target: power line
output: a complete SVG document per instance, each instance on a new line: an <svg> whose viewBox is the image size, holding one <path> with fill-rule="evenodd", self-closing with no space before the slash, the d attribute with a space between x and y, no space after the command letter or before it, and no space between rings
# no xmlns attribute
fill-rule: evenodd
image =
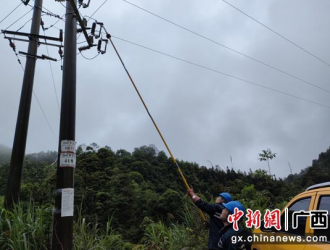
<svg viewBox="0 0 330 250"><path fill-rule="evenodd" d="M64 21L63 18L63 17L65 14L61 17L59 15L55 14L51 11L45 7L43 7L45 6L41 7L47 11L49 12L46 12L42 11L42 13L44 13L48 15L52 16L61 20Z"/></svg>
<svg viewBox="0 0 330 250"><path fill-rule="evenodd" d="M257 59L238 51L218 42L212 39L198 33L185 27L171 21L154 13L143 8L139 6L125 0L121 0L133 6L150 14L167 22L182 29L202 38L210 42L211 42L238 54L270 68L287 75L295 79L305 83L321 90L330 93L330 91L310 82L296 76L283 70L269 64L261 61Z"/></svg>
<svg viewBox="0 0 330 250"><path fill-rule="evenodd" d="M57 92L55 84L54 76L52 66L50 60L49 62L50 68L52 79L54 89L55 93L55 95L56 99L59 112L60 112L60 106L59 104ZM48 46L46 43L47 54L49 57L49 51ZM44 34L45 36L45 32L44 30ZM46 42L46 39L45 40Z"/></svg>
<svg viewBox="0 0 330 250"><path fill-rule="evenodd" d="M109 0L105 0L93 13L90 17L89 19L92 18L95 13ZM88 21L89 21L89 20L88 19Z"/></svg>
<svg viewBox="0 0 330 250"><path fill-rule="evenodd" d="M45 118L48 125L55 140L56 141L57 141L56 137L51 126L49 121L41 105L41 103L40 103L38 98L33 89L33 94L35 98L36 99L39 106L43 114L44 118ZM24 73L24 71L25 71L20 61L18 59L20 66L21 64L21 67Z"/></svg>
<svg viewBox="0 0 330 250"><path fill-rule="evenodd" d="M33 10L33 8L31 8L27 13L22 16L9 26L4 30L7 30L8 29L20 20Z"/></svg>
<svg viewBox="0 0 330 250"><path fill-rule="evenodd" d="M301 100L321 106L330 109L330 106L325 105L314 101L297 96L286 92L269 87L262 85L258 83L247 80L233 75L216 70L197 63L192 62L172 55L141 45L115 36L111 36L117 39L134 45L162 55L181 61L200 68L219 74L224 75L231 78L244 82L263 88L269 90L297 99Z"/></svg>
<svg viewBox="0 0 330 250"><path fill-rule="evenodd" d="M23 28L24 26L31 21L32 21L32 18L30 19L25 23L24 23L23 27L22 25L18 30L15 31L17 32Z"/></svg>
<svg viewBox="0 0 330 250"><path fill-rule="evenodd" d="M246 13L230 3L224 0L221 0L230 6L243 14L251 19L264 27L272 32L285 40L303 51L308 54L312 56L325 64L329 66L330 66L330 64L312 53L308 51L294 42L285 37L273 29L267 26L251 16Z"/></svg>
<svg viewBox="0 0 330 250"><path fill-rule="evenodd" d="M55 14L54 13L43 6L42 9L41 8L41 13L45 14L46 15L61 19L62 19L63 15L61 18L59 15ZM34 7L32 5L28 4L30 7ZM43 9L47 10L46 11L42 10Z"/></svg>
<svg viewBox="0 0 330 250"><path fill-rule="evenodd" d="M22 3L21 3L16 7L6 16L0 21L0 24L8 17L20 6L21 6Z"/></svg>
<svg viewBox="0 0 330 250"><path fill-rule="evenodd" d="M101 54L99 53L93 57L92 58L88 58L86 57L80 52L81 53L77 53L80 54L84 59L88 60L92 60L99 56Z"/></svg>
<svg viewBox="0 0 330 250"><path fill-rule="evenodd" d="M53 27L59 30L60 29L54 26L61 20L63 21L63 17L66 15L64 13L61 18L60 16L57 21L53 24L46 28L44 29L47 30Z"/></svg>
<svg viewBox="0 0 330 250"><path fill-rule="evenodd" d="M43 114L50 129L52 133L55 140L56 141L57 141L56 137L51 126L47 117L37 97L37 96L33 90L33 94L36 99L41 110Z"/></svg>
<svg viewBox="0 0 330 250"><path fill-rule="evenodd" d="M66 10L67 8L60 0L59 2Z"/></svg>

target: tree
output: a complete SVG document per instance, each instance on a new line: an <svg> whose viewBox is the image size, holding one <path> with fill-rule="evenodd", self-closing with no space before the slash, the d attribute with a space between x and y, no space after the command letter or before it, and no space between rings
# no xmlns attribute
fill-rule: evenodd
<svg viewBox="0 0 330 250"><path fill-rule="evenodd" d="M259 153L259 160L262 161L267 161L269 171L269 175L271 175L270 164L269 165L269 160L271 160L276 157L276 153L273 153L268 147L266 150L262 150L262 153Z"/></svg>

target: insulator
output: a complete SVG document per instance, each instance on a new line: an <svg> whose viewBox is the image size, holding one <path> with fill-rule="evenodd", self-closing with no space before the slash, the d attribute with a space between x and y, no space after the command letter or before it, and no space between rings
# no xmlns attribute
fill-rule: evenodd
<svg viewBox="0 0 330 250"><path fill-rule="evenodd" d="M30 0L22 0L23 4L27 6Z"/></svg>
<svg viewBox="0 0 330 250"><path fill-rule="evenodd" d="M10 40L9 39L10 45L10 46L15 52L16 48L16 45Z"/></svg>
<svg viewBox="0 0 330 250"><path fill-rule="evenodd" d="M91 0L89 0L87 4L83 4L83 8L85 8L89 7L90 1Z"/></svg>
<svg viewBox="0 0 330 250"><path fill-rule="evenodd" d="M85 18L84 17L82 21L85 28L86 26L87 28L87 19Z"/></svg>
<svg viewBox="0 0 330 250"><path fill-rule="evenodd" d="M63 31L64 30L60 29L59 41L61 41L62 43L63 39Z"/></svg>
<svg viewBox="0 0 330 250"><path fill-rule="evenodd" d="M58 52L61 57L62 57L63 53L62 49L60 48L62 47L60 47Z"/></svg>
<svg viewBox="0 0 330 250"><path fill-rule="evenodd" d="M43 20L42 19L40 24L42 27L43 31L45 31L44 24Z"/></svg>
<svg viewBox="0 0 330 250"><path fill-rule="evenodd" d="M94 37L93 36L89 36L88 39L89 39L89 43L92 44L94 43Z"/></svg>
<svg viewBox="0 0 330 250"><path fill-rule="evenodd" d="M92 25L91 34L94 35L95 35L96 24L95 21Z"/></svg>
<svg viewBox="0 0 330 250"><path fill-rule="evenodd" d="M100 53L101 50L102 40L99 40L98 43L97 49Z"/></svg>
<svg viewBox="0 0 330 250"><path fill-rule="evenodd" d="M108 40L104 39L101 39L98 41L97 50L102 54L106 53L107 43L108 45ZM100 48L102 47L102 43L105 42L105 44L104 49Z"/></svg>

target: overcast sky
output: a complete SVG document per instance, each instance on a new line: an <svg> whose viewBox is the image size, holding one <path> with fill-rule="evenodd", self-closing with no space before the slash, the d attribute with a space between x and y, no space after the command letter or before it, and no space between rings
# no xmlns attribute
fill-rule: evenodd
<svg viewBox="0 0 330 250"><path fill-rule="evenodd" d="M260 168L268 171L267 163L258 161L258 155L264 149L270 148L277 156L270 163L272 173L279 177L290 175L289 163L294 174L306 167L330 146L330 87L329 83L330 77L330 0L232 0L180 1L130 0L130 4L121 0L91 0L89 8L80 8L81 14L103 22L127 67L173 154L177 159L193 162L209 167L213 164L223 168L227 166L246 171ZM110 43L104 55L98 55L96 47L77 55L77 94L76 139L78 145L95 142L100 146L109 145L113 150L124 149L131 152L137 147L154 144L169 155L129 80ZM58 149L59 113L58 102L61 103L62 74L61 63L38 60L35 74L34 91L39 103L33 96L26 153ZM23 71L7 39L0 39L1 82L0 87L0 143L12 148L23 76ZM22 18L24 14L32 9L33 1L27 6L21 5L12 14L5 18L22 1L14 0L2 5L0 12L0 28L24 32L30 32L32 11ZM47 29L45 35L58 37L59 29L64 29L64 21L44 14L42 18ZM44 10L63 17L66 7L54 1L44 1ZM38 53L59 59L56 47L40 45ZM17 51L27 51L27 43L15 41ZM78 47L85 45L84 35L79 35ZM24 69L26 59L19 55ZM146 47L152 50L137 46L132 43ZM90 18L89 28L94 20Z"/></svg>

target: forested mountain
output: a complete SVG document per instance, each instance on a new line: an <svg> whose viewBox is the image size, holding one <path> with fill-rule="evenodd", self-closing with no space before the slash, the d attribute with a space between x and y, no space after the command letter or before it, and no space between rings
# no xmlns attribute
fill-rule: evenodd
<svg viewBox="0 0 330 250"><path fill-rule="evenodd" d="M75 174L75 215L83 216L88 221L104 224L112 217L112 225L123 237L131 242L138 242L143 235L143 227L148 220L155 221L168 221L180 223L183 219L183 212L189 203L186 194L186 188L178 173L177 168L171 159L163 152L158 150L153 146L143 146L131 152L122 149L115 152L109 147L99 148L95 143L88 146L78 146L77 151L77 164ZM313 184L330 180L330 148L325 152L320 154L318 159L313 161L311 166L303 170L299 174L291 175L283 180L269 175L263 170L251 171L247 173L231 169L207 168L194 163L183 161L178 162L189 184L207 201L211 201L222 191L230 192L237 199L241 200L247 207L253 209L280 208L296 194ZM27 155L24 166L21 199L27 201L32 197L37 204L53 206L54 198L56 164L53 164L57 156L56 152L42 152L42 153ZM4 195L9 166L8 162L0 165L0 196Z"/></svg>
<svg viewBox="0 0 330 250"><path fill-rule="evenodd" d="M319 154L319 158L317 160L313 160L312 162L312 166L310 166L304 169L298 174L290 175L285 179L287 183L291 182L295 183L296 186L300 186L305 188L309 186L317 183L330 181L330 148L328 148L328 150Z"/></svg>
<svg viewBox="0 0 330 250"><path fill-rule="evenodd" d="M9 161L10 160L11 150L10 148L4 145L0 144L0 165L5 163Z"/></svg>

